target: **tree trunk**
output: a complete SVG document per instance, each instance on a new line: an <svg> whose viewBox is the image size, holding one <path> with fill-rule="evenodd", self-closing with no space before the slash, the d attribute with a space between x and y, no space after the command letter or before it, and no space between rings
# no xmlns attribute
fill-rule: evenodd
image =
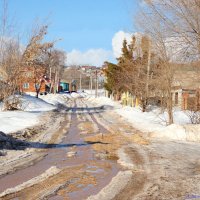
<svg viewBox="0 0 200 200"><path fill-rule="evenodd" d="M141 100L142 106L142 112L146 112L146 98Z"/></svg>
<svg viewBox="0 0 200 200"><path fill-rule="evenodd" d="M36 91L36 98L40 97L39 96L39 91Z"/></svg>
<svg viewBox="0 0 200 200"><path fill-rule="evenodd" d="M167 101L167 105L168 117L168 122L169 126L171 124L173 124L173 110L172 95L170 91L170 93Z"/></svg>

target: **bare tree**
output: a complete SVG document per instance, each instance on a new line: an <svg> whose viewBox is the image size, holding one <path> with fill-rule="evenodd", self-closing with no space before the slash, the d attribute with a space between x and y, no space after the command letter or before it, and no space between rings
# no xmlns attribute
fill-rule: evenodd
<svg viewBox="0 0 200 200"><path fill-rule="evenodd" d="M48 50L52 48L54 44L54 42L48 42L42 43L42 41L44 37L47 33L48 26L44 25L40 26L42 27L36 27L24 52L22 56L22 64L26 72L30 67L32 71L33 69L33 73L34 77L33 77L35 85L36 97L38 97L41 87L43 81L44 81L43 77L45 74L47 69L47 65L45 65L45 58L48 54Z"/></svg>
<svg viewBox="0 0 200 200"><path fill-rule="evenodd" d="M199 59L200 51L200 25L199 27L200 21L200 4L199 0L164 0L159 2L154 0L155 1L146 1L148 8L150 14L151 12L151 19L156 20L158 24L162 30L166 30L164 31L165 36L169 37L172 43L176 45L176 50L179 50L175 53L180 55L185 60L190 60Z"/></svg>
<svg viewBox="0 0 200 200"><path fill-rule="evenodd" d="M159 67L156 72L157 76L156 81L158 86L157 89L161 96L162 100L164 99L167 110L168 114L168 122L169 124L173 123L173 107L172 98L173 78L175 66L175 59L177 59L178 55L183 49L183 44L180 43L180 48L177 48L175 41L176 36L177 33L170 31L175 30L174 26L176 21L169 12L169 7L166 5L172 5L173 1L174 3L177 1L169 0L165 0L161 2L153 1L146 1L147 9L144 8L137 19L137 22L142 29L151 37L151 39L155 54L157 55L159 62ZM175 20L173 24L172 20ZM183 42L181 38L180 42Z"/></svg>
<svg viewBox="0 0 200 200"><path fill-rule="evenodd" d="M15 94L18 89L18 86L21 75L21 68L20 64L21 54L19 42L19 39L14 35L10 35L16 31L13 31L14 27L8 15L8 1L4 0L2 5L2 13L0 23L0 81L1 79L0 88L0 99L4 101L4 109L17 109L17 103L19 99L18 98ZM12 99L11 101L11 97L12 95Z"/></svg>
<svg viewBox="0 0 200 200"><path fill-rule="evenodd" d="M159 85L161 90L162 96L166 99L166 103L169 117L169 123L173 123L172 102L172 94L171 94L173 86L174 72L176 69L177 63L184 62L190 62L194 61L199 60L200 56L200 4L199 0L165 0L161 1L151 0L145 0L146 7L144 7L137 19L141 28L151 36L153 43L160 58L161 62L161 66L160 77L157 82L162 81L162 85Z"/></svg>
<svg viewBox="0 0 200 200"><path fill-rule="evenodd" d="M56 93L58 90L58 88L59 82L62 77L64 71L66 56L65 52L55 49L54 49L50 51L48 55L49 55L48 60L48 71L49 77L51 81L51 85L50 92Z"/></svg>

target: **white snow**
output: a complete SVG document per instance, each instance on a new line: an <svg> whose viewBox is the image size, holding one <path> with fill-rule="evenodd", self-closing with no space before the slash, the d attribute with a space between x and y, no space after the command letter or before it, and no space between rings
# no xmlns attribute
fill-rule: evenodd
<svg viewBox="0 0 200 200"><path fill-rule="evenodd" d="M54 105L63 104L65 105L66 104L68 100L72 98L70 94L64 93L66 94L54 94L40 95L39 97L43 100L49 103L50 104Z"/></svg>
<svg viewBox="0 0 200 200"><path fill-rule="evenodd" d="M40 122L40 118L44 111L49 111L55 109L56 107L55 105L59 103L66 103L66 99L70 98L67 96L56 94L58 95L49 95L51 94L44 96L39 96L42 98L37 98L33 96L27 95L25 95L19 99L23 100L22 101L22 107L23 111L0 111L0 131L1 131L7 134L13 132L21 130L25 128L33 126L39 123ZM2 108L2 104L1 102L0 107L1 108Z"/></svg>
<svg viewBox="0 0 200 200"><path fill-rule="evenodd" d="M28 127L32 126L38 123L39 121L38 119L39 115L38 113L20 112L22 111L17 112L15 111L10 111L8 112L0 112L0 131L5 132L3 133L8 133L20 130L25 128Z"/></svg>
<svg viewBox="0 0 200 200"><path fill-rule="evenodd" d="M13 132L21 130L25 128L33 126L40 122L40 118L43 113L43 112L48 111L55 109L57 105L61 104L66 105L70 99L81 97L85 97L86 95L85 93L79 92L80 93L75 93L67 94L69 93L55 94L39 95L39 99L35 97L35 93L30 93L25 95L21 97L20 98L22 102L21 109L24 111L2 111L2 107L3 107L2 103L0 103L0 131L1 131L7 134Z"/></svg>
<svg viewBox="0 0 200 200"><path fill-rule="evenodd" d="M22 99L23 103L23 110L26 111L47 111L55 109L55 106L51 105L50 103L45 101L40 98L38 98L28 95L24 95Z"/></svg>

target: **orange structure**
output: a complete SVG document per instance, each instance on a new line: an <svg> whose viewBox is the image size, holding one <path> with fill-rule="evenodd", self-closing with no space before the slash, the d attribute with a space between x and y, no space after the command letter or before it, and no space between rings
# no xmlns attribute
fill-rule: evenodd
<svg viewBox="0 0 200 200"><path fill-rule="evenodd" d="M45 68L42 66L39 65L35 67L28 67L24 69L21 81L20 87L20 91L23 92L36 92L36 88L40 87L40 93L44 93L46 90L47 85L46 82L47 82L45 74L46 72Z"/></svg>

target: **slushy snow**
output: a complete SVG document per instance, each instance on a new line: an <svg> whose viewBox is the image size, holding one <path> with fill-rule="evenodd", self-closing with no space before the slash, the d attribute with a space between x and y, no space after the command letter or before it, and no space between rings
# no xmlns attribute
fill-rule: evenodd
<svg viewBox="0 0 200 200"><path fill-rule="evenodd" d="M160 109L156 107L151 108L151 110L147 112L142 112L139 107L135 107L123 106L118 102L114 101L111 99L103 96L96 98L92 95L90 95L89 100L99 106L103 106L106 110L106 108L112 109L115 112L121 116L130 123L137 129L141 131L146 135L150 137L155 138L173 140L185 141L200 142L200 125L191 124L189 118L185 112L177 108L174 109L174 124L167 126L167 112L161 113Z"/></svg>

